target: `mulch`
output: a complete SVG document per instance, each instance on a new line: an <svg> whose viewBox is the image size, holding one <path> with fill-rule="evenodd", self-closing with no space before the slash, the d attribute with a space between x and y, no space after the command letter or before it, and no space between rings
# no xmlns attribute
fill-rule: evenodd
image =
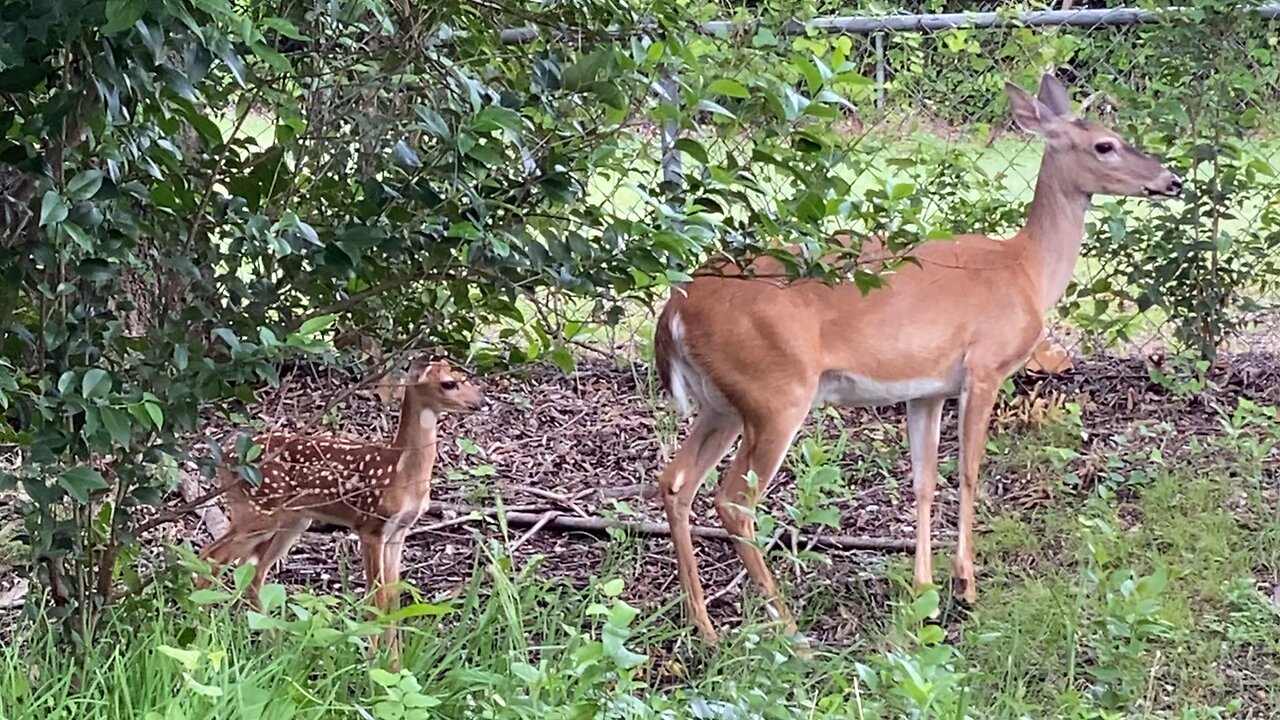
<svg viewBox="0 0 1280 720"><path fill-rule="evenodd" d="M674 417L666 403L648 390L654 382L646 365L591 357L570 374L545 366L480 379L494 405L488 414L442 418L440 455L435 472L433 501L445 506L493 510L500 504L541 519L543 515L662 523L664 519L655 491L657 475L674 448L659 438L670 435ZM1228 356L1210 368L1210 388L1182 398L1151 380L1151 358L1098 356L1078 362L1072 371L1056 376L1016 375L1014 397L997 408L992 434L1035 426L1064 401L1079 404L1083 427L1082 449L1072 468L1086 485L1092 474L1116 470L1090 466L1106 447L1140 439L1145 453L1157 442L1166 461L1176 461L1194 439L1218 431L1220 411L1234 408L1239 398L1280 406L1280 356L1257 353ZM622 563L607 532L510 526L505 536L492 516L481 522L464 522L448 511L423 518L405 553L405 576L432 599L458 590L470 580L482 543L496 539L511 548L516 568L537 560L537 574L581 586L604 573L624 575L627 601L650 610L665 604L679 591L670 543L664 536L639 537ZM905 418L900 408L839 410L837 422L811 417L801 437L815 430L832 439L845 430L848 444L840 465L849 492L836 500L841 528L804 528L843 536L906 540L914 536L913 504L905 446ZM810 630L822 641L839 642L856 634L889 593L885 570L892 556L883 552L821 548L825 563L788 563L775 556L773 567L798 610L818 588L838 600ZM363 585L356 539L345 532L306 533L278 572L282 582L318 590L359 590ZM341 370L303 365L284 374L279 388L265 388L247 416L286 428L293 427L354 380ZM1048 503L1052 487L1044 472L991 458L984 467L980 512L1015 509L1031 513ZM716 623L737 624L743 613L745 583L732 544L714 539L698 539L700 568ZM324 431L364 438L391 438L397 409L371 393L356 393L325 416ZM945 467L935 503L934 536L938 542L954 541L958 507L956 485ZM795 478L785 469L769 489L766 511L779 520L796 500ZM165 537L202 546L210 537L193 516L164 530ZM718 527L707 486L695 506L695 525ZM943 457L956 457L954 404L944 414ZM948 571L946 566L934 568L940 581Z"/></svg>

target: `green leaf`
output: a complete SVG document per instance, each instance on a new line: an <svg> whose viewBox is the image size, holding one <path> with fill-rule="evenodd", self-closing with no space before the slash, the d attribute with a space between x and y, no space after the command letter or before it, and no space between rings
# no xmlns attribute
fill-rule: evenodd
<svg viewBox="0 0 1280 720"><path fill-rule="evenodd" d="M272 69L281 74L288 74L292 73L292 64L286 57L273 48L261 42L255 42L250 44L250 48L257 57L262 60Z"/></svg>
<svg viewBox="0 0 1280 720"><path fill-rule="evenodd" d="M445 615L454 612L454 608L448 605L427 603L414 603L385 616L385 620L392 623L416 617L430 616L432 617Z"/></svg>
<svg viewBox="0 0 1280 720"><path fill-rule="evenodd" d="M496 105L486 107L477 114L472 125L472 131L478 133L491 131L495 129L502 129L512 138L518 138L524 130L520 114L511 109Z"/></svg>
<svg viewBox="0 0 1280 720"><path fill-rule="evenodd" d="M750 91L746 86L735 80L727 78L721 78L711 82L707 87L707 92L711 94L728 96L733 98L744 99L750 98Z"/></svg>
<svg viewBox="0 0 1280 720"><path fill-rule="evenodd" d="M61 474L58 479L60 484L72 498L81 503L87 503L92 492L106 489L110 487L97 471L87 466L79 466L68 470Z"/></svg>
<svg viewBox="0 0 1280 720"><path fill-rule="evenodd" d="M709 164L709 156L704 146L696 140L691 138L678 138L675 143L675 148L687 154L694 159L703 164Z"/></svg>
<svg viewBox="0 0 1280 720"><path fill-rule="evenodd" d="M518 661L511 664L510 671L526 684L533 685L540 679L541 673L533 666L525 662Z"/></svg>
<svg viewBox="0 0 1280 720"><path fill-rule="evenodd" d="M310 39L298 29L294 23L286 18L278 17L267 17L260 21L264 27L268 28L294 40L305 41Z"/></svg>
<svg viewBox="0 0 1280 720"><path fill-rule="evenodd" d="M373 668L368 672L372 681L383 687L396 687L399 682L399 677L381 668Z"/></svg>
<svg viewBox="0 0 1280 720"><path fill-rule="evenodd" d="M602 584L601 589L602 593L608 597L617 597L623 591L624 585L623 579L616 578L608 581Z"/></svg>
<svg viewBox="0 0 1280 720"><path fill-rule="evenodd" d="M940 625L930 623L922 626L917 634L917 638L922 645L940 645L945 639L945 634Z"/></svg>
<svg viewBox="0 0 1280 720"><path fill-rule="evenodd" d="M310 337L327 328L333 324L339 317L335 314L328 314L317 316L304 321L295 334L305 337Z"/></svg>
<svg viewBox="0 0 1280 720"><path fill-rule="evenodd" d="M241 347L240 341L230 329L226 328L217 328L212 331L212 335L223 340L233 352L239 351Z"/></svg>
<svg viewBox="0 0 1280 720"><path fill-rule="evenodd" d="M898 182L894 181L890 181L887 187L889 199L895 201L903 199L913 194L916 189L914 183L907 181Z"/></svg>
<svg viewBox="0 0 1280 720"><path fill-rule="evenodd" d="M547 356L561 371L567 375L572 373L576 367L576 362L572 353L566 348L561 347L548 352Z"/></svg>
<svg viewBox="0 0 1280 720"><path fill-rule="evenodd" d="M276 583L271 583L263 585L259 592L259 599L262 606L263 612L270 612L275 609L284 605L286 598L286 591L283 585Z"/></svg>
<svg viewBox="0 0 1280 720"><path fill-rule="evenodd" d="M737 118L734 114L722 106L710 100L703 99L698 102L695 108L697 111L708 112L721 115L730 118Z"/></svg>
<svg viewBox="0 0 1280 720"><path fill-rule="evenodd" d="M129 412L142 427L149 429L153 427L151 419L143 406L143 403L133 403L127 406Z"/></svg>
<svg viewBox="0 0 1280 720"><path fill-rule="evenodd" d="M413 149L409 147L405 141L401 140L396 143L392 150L393 157L400 166L412 169L420 168L422 164L421 160Z"/></svg>
<svg viewBox="0 0 1280 720"><path fill-rule="evenodd" d="M193 691L200 695L212 698L221 697L225 692L220 688L202 683L198 681L188 673L184 672L183 676L186 683Z"/></svg>
<svg viewBox="0 0 1280 720"><path fill-rule="evenodd" d="M431 108L419 105L415 107L415 111L418 116L423 128L436 137L443 139L449 137L450 133L449 128L443 116L435 110Z"/></svg>
<svg viewBox="0 0 1280 720"><path fill-rule="evenodd" d="M162 430L164 423L164 416L162 408L157 404L153 402L147 402L144 406L147 413L153 423L156 430Z"/></svg>
<svg viewBox="0 0 1280 720"><path fill-rule="evenodd" d="M113 442L122 446L127 446L131 438L131 424L127 413L108 406L98 408L102 424L107 430Z"/></svg>
<svg viewBox="0 0 1280 720"><path fill-rule="evenodd" d="M48 508L61 499L64 493L58 485L48 485L44 483L42 478L33 477L21 478L21 484L24 491L39 507Z"/></svg>
<svg viewBox="0 0 1280 720"><path fill-rule="evenodd" d="M112 380L107 372L99 368L90 368L82 378L81 387L82 396L87 399L99 399L105 396L110 390L112 386Z"/></svg>
<svg viewBox="0 0 1280 720"><path fill-rule="evenodd" d="M69 212L67 204L58 192L54 190L50 190L43 194L39 224L42 227L59 224L67 219Z"/></svg>
<svg viewBox="0 0 1280 720"><path fill-rule="evenodd" d="M74 200L86 200L96 195L103 183L103 173L95 168L78 173L67 185L66 191Z"/></svg>
<svg viewBox="0 0 1280 720"><path fill-rule="evenodd" d="M932 616L937 610L939 606L940 598L936 589L930 588L918 597L911 605L911 613L912 619L918 622L926 619Z"/></svg>
<svg viewBox="0 0 1280 720"><path fill-rule="evenodd" d="M195 590L188 596L191 602L197 605L203 605L220 604L232 599L233 595L225 590L213 589L212 588Z"/></svg>
<svg viewBox="0 0 1280 720"><path fill-rule="evenodd" d="M162 644L156 647L160 653L169 657L177 661L185 670L193 670L198 667L201 656L199 650L192 650L173 647L166 644Z"/></svg>
<svg viewBox="0 0 1280 720"><path fill-rule="evenodd" d="M102 258L86 258L79 263L77 271L83 277L94 282L101 282L109 280L115 276L114 267L106 260ZM61 227L66 231L76 226L70 223L66 223Z"/></svg>
<svg viewBox="0 0 1280 720"><path fill-rule="evenodd" d="M108 0L106 7L106 22L101 29L101 33L109 35L131 28L137 21L141 19L146 9L147 0Z"/></svg>
<svg viewBox="0 0 1280 720"><path fill-rule="evenodd" d="M266 631L282 629L288 626L285 622L278 618L273 616L264 615L255 611L249 611L246 615L247 623L250 629L254 631Z"/></svg>
<svg viewBox="0 0 1280 720"><path fill-rule="evenodd" d="M68 235L76 244L80 249L87 252L93 249L94 242L90 235L83 229L73 222L65 222L61 224L60 229Z"/></svg>

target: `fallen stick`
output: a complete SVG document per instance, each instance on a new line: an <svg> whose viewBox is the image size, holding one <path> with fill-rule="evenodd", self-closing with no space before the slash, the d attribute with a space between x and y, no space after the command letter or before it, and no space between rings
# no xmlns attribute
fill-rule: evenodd
<svg viewBox="0 0 1280 720"><path fill-rule="evenodd" d="M558 515L558 511L548 511L542 515L536 524L510 545L508 552L512 555L523 544L537 533Z"/></svg>
<svg viewBox="0 0 1280 720"><path fill-rule="evenodd" d="M644 535L670 536L670 528L666 522L629 521L595 517L588 518L560 515L547 520L546 511L534 513L513 509L503 512L507 525L533 526L542 523L541 529L572 530L591 532L602 532L612 529L620 529ZM864 550L890 552L914 551L915 539L856 537L816 534L805 538L811 545L844 550ZM428 513L456 512L458 517L447 522L452 525L498 514L496 509L484 509L441 503L432 503ZM735 539L722 528L691 526L692 536L728 541ZM955 542L947 540L935 540L934 547L952 548ZM437 529L436 526L428 526L411 532L415 535ZM473 513L481 517L472 517Z"/></svg>

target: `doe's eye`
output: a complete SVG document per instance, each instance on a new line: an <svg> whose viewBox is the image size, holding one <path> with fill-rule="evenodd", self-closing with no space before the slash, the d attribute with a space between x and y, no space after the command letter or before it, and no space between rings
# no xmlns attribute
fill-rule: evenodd
<svg viewBox="0 0 1280 720"><path fill-rule="evenodd" d="M1098 154L1103 155L1114 152L1116 148L1114 143L1110 141L1103 141L1095 144L1094 149Z"/></svg>
<svg viewBox="0 0 1280 720"><path fill-rule="evenodd" d="M452 380L447 381L442 381L439 386L444 390L449 391L457 389L458 383Z"/></svg>

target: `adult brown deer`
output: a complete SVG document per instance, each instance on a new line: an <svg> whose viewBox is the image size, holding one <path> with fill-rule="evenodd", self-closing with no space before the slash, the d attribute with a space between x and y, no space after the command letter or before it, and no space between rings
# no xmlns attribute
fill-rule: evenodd
<svg viewBox="0 0 1280 720"><path fill-rule="evenodd" d="M975 234L922 244L910 251L920 264L907 263L885 277L887 285L864 294L851 283L828 285L815 280L777 281L786 272L779 261L763 257L753 260L754 278L725 261L702 267L691 281L674 290L655 326L655 360L663 386L685 415L695 400L698 411L692 429L659 480L689 615L708 643L718 638L708 614L690 533L690 507L705 475L724 457L739 434L743 440L717 492L716 505L721 522L739 540L735 545L746 570L765 595L770 613L792 635L797 627L754 540L754 507L776 472L810 408L822 403L862 407L906 403L917 518L914 581L917 587L932 584L930 521L936 481L941 414L946 398L959 398L961 500L958 541L953 569L966 602L976 601L973 555L974 505L989 420L1001 383L1026 361L1043 332L1045 313L1060 299L1070 281L1081 249L1086 211L1093 194L1171 198L1182 191L1179 177L1108 129L1071 114L1068 93L1059 81L1046 73L1035 99L1013 84L1006 85L1017 125L1044 138L1046 146L1025 228L1006 241Z"/></svg>
<svg viewBox="0 0 1280 720"><path fill-rule="evenodd" d="M217 566L252 561L256 569L246 597L257 607L258 593L274 564L286 555L293 542L316 521L353 529L359 537L368 587L379 610L389 612L397 598L405 536L428 505L433 467L437 456L437 420L441 411L474 412L486 405L482 391L450 367L446 361L430 362L421 357L412 362L405 379L397 434L390 446L277 432L255 438L267 460L259 466L263 480L255 487L242 480L236 483L229 469L218 472L219 486L231 483L226 495L230 526L226 534L203 549L199 556ZM393 667L399 665L398 640L393 627L386 634Z"/></svg>

